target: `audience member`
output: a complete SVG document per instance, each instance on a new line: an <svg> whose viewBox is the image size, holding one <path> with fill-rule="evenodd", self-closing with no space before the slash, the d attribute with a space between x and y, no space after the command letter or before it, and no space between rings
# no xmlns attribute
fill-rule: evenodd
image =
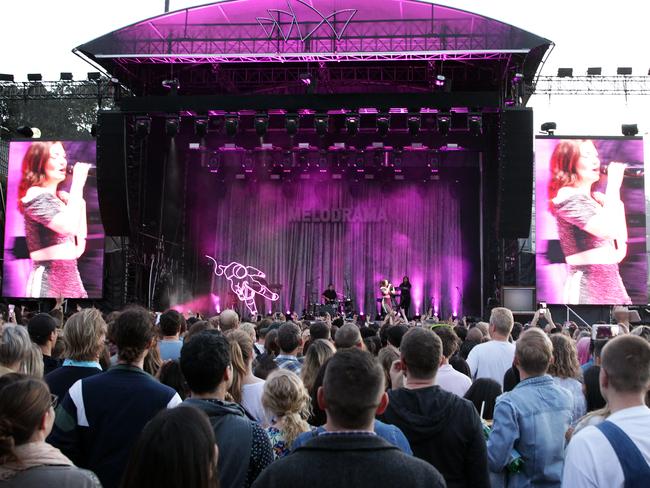
<svg viewBox="0 0 650 488"><path fill-rule="evenodd" d="M224 332L228 330L235 329L239 327L239 316L234 310L230 309L226 309L220 313L219 318L219 326L220 330Z"/></svg>
<svg viewBox="0 0 650 488"><path fill-rule="evenodd" d="M160 369L163 363L162 359L161 359L157 341L154 341L154 344L150 347L145 356L143 364L143 370L152 376L157 377Z"/></svg>
<svg viewBox="0 0 650 488"><path fill-rule="evenodd" d="M312 342L306 356L301 371L301 377L304 385L307 391L311 391L318 373L322 365L335 353L335 349L329 340L321 339L317 339Z"/></svg>
<svg viewBox="0 0 650 488"><path fill-rule="evenodd" d="M483 420L492 420L494 416L494 409L497 397L502 394L502 388L498 383L490 378L480 378L475 381L467 391L464 396L467 400L471 401L479 414Z"/></svg>
<svg viewBox="0 0 650 488"><path fill-rule="evenodd" d="M104 488L116 487L124 470L131 447L144 426L159 410L176 406L182 401L173 389L159 383L143 370L144 359L149 349L155 346L154 324L150 313L143 308L133 307L122 312L112 326L111 337L118 349L118 364L106 372L82 379L74 383L65 396L57 413L54 429L49 440L79 466L95 471Z"/></svg>
<svg viewBox="0 0 650 488"><path fill-rule="evenodd" d="M384 371L385 375L387 390L392 389L393 387L391 378L390 373L391 368L394 362L399 359L399 350L392 346L388 345L380 350L378 356L378 360ZM395 385L395 389L396 388L402 385Z"/></svg>
<svg viewBox="0 0 650 488"><path fill-rule="evenodd" d="M354 347L362 349L366 349L359 329L356 325L348 323L340 327L336 334L335 341L335 345L337 350Z"/></svg>
<svg viewBox="0 0 650 488"><path fill-rule="evenodd" d="M39 379L43 379L44 369L43 355L39 346L32 342L30 345L29 351L22 364L21 368L21 372L28 375Z"/></svg>
<svg viewBox="0 0 650 488"><path fill-rule="evenodd" d="M645 404L645 397L650 385L650 344L642 338L629 335L614 338L604 347L600 372L600 388L608 403L610 414L607 419L596 426L588 426L575 435L570 442L567 451L563 480L563 486L576 488L595 486L612 488L647 486L650 475L650 410Z"/></svg>
<svg viewBox="0 0 650 488"><path fill-rule="evenodd" d="M433 329L440 339L442 344L442 353L441 360L436 377L436 382L442 389L463 397L472 384L471 378L456 370L449 364L449 360L455 353L459 346L459 338L451 327L442 325L444 326L438 326Z"/></svg>
<svg viewBox="0 0 650 488"><path fill-rule="evenodd" d="M185 400L189 395L189 390L186 382L181 370L179 360L174 360L170 361L166 361L160 368L158 374L158 378L161 383L174 389L182 400Z"/></svg>
<svg viewBox="0 0 650 488"><path fill-rule="evenodd" d="M602 395L599 382L600 370L600 366L593 366L584 373L583 382L584 380L584 393L586 400L586 409L588 413L605 407L606 402Z"/></svg>
<svg viewBox="0 0 650 488"><path fill-rule="evenodd" d="M197 334L206 330L217 330L211 322L205 320L201 320L196 322L189 327L187 332L183 338L183 341L187 341L193 336Z"/></svg>
<svg viewBox="0 0 650 488"><path fill-rule="evenodd" d="M31 343L27 329L23 326L8 323L3 325L0 331L0 376L9 373L16 372L20 372L23 362L30 353Z"/></svg>
<svg viewBox="0 0 650 488"><path fill-rule="evenodd" d="M587 413L586 402L582 384L579 380L581 377L580 368L574 343L572 339L562 334L553 334L550 338L553 349L553 360L549 367L548 373L552 376L555 383L571 392L573 399L573 408L572 425L574 425Z"/></svg>
<svg viewBox="0 0 650 488"><path fill-rule="evenodd" d="M100 482L92 472L76 468L70 459L45 441L51 431L54 422L57 397L50 394L46 384L41 380L14 373L10 373L0 377L0 485L9 488L38 488L46 486L59 486L69 488L101 488Z"/></svg>
<svg viewBox="0 0 650 488"><path fill-rule="evenodd" d="M29 321L27 327L30 338L40 349L42 354L45 375L53 371L61 365L60 361L52 357L52 350L57 341L58 333L57 322L52 316L46 313L40 313L33 316Z"/></svg>
<svg viewBox="0 0 650 488"><path fill-rule="evenodd" d="M473 348L482 343L484 338L482 333L480 329L474 328L469 329L467 333L466 338L460 348L460 354L463 359L467 360L468 356Z"/></svg>
<svg viewBox="0 0 650 488"><path fill-rule="evenodd" d="M388 343L398 349L400 348L401 342L403 337L408 330L408 326L402 324L400 325L396 325L388 328L387 333L387 337Z"/></svg>
<svg viewBox="0 0 650 488"><path fill-rule="evenodd" d="M294 453L275 462L264 471L253 486L262 488L287 488L308 486L314 488L335 486L360 488L369 487L377 488L400 486L435 488L445 486L444 481L436 469L422 461L405 454L376 435L373 431L374 414L383 412L387 402L383 373L379 365L370 353L353 347L336 353L328 362L323 385L319 390L318 401L327 414L326 430L296 449Z"/></svg>
<svg viewBox="0 0 650 488"><path fill-rule="evenodd" d="M121 488L175 488L180 487L219 488L217 465L218 452L213 431L207 416L202 410L185 406L180 406L176 408L161 411L146 425L134 446L122 480Z"/></svg>
<svg viewBox="0 0 650 488"><path fill-rule="evenodd" d="M238 404L226 401L226 395L232 381L232 368L229 343L218 331L205 331L196 335L190 340L185 342L181 351L180 363L182 371L191 392L190 398L186 399L182 404L200 409L208 415L220 452L218 463L220 486L238 488L249 487L267 465L273 460L273 456L268 436L261 426L248 418L244 409Z"/></svg>
<svg viewBox="0 0 650 488"><path fill-rule="evenodd" d="M520 373L521 381L511 392L505 393L498 398L495 406L493 427L488 440L488 455L490 470L495 473L502 473L511 462L514 448L520 455L524 465L518 472L510 473L508 486L560 486L564 456L565 434L569 428L572 416L573 400L569 391L555 384L552 378L546 374L552 359L553 350L550 340L540 328L533 328L523 332L516 344L515 364Z"/></svg>
<svg viewBox="0 0 650 488"><path fill-rule="evenodd" d="M160 315L159 325L162 338L158 343L161 361L174 360L180 358L180 352L183 342L180 338L182 325L185 320L182 314L175 310L169 310Z"/></svg>
<svg viewBox="0 0 650 488"><path fill-rule="evenodd" d="M478 345L473 348L467 357L467 361L470 367L473 379L486 377L496 380L502 387L505 372L511 367L513 361L515 350L514 344L507 342L514 322L512 312L508 309L500 307L496 307L491 312L489 328L489 333L491 337L490 341Z"/></svg>
<svg viewBox="0 0 650 488"><path fill-rule="evenodd" d="M591 340L590 337L583 337L578 339L576 347L578 356L578 359L581 366L589 361L589 354L590 344Z"/></svg>
<svg viewBox="0 0 650 488"><path fill-rule="evenodd" d="M436 376L442 355L442 343L439 337L429 329L413 328L402 339L400 350L400 360L394 364L394 369L401 371L404 377L404 387L388 391L390 402L380 419L401 429L408 439L415 456L427 461L437 468L445 479L448 487L489 487L486 451L486 444L480 419L474 407L470 402L436 386Z"/></svg>
<svg viewBox="0 0 650 488"><path fill-rule="evenodd" d="M285 322L278 330L277 343L281 353L274 359L280 369L287 369L299 375L302 367L302 363L297 356L301 353L303 342L300 327L292 322Z"/></svg>

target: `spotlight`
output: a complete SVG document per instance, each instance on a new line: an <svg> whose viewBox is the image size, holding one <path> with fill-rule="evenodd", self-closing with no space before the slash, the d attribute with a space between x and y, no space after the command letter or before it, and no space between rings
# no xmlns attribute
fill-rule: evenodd
<svg viewBox="0 0 650 488"><path fill-rule="evenodd" d="M524 81L524 74L522 73L515 73L512 79L512 83L514 84L518 84Z"/></svg>
<svg viewBox="0 0 650 488"><path fill-rule="evenodd" d="M446 77L443 75L437 75L435 79L435 85L438 87L444 87L444 86L446 82Z"/></svg>
<svg viewBox="0 0 650 488"><path fill-rule="evenodd" d="M315 116L314 123L315 129L317 134L322 137L326 135L328 131L329 117L325 114L319 114Z"/></svg>
<svg viewBox="0 0 650 488"><path fill-rule="evenodd" d="M41 132L39 128L26 126L19 126L16 130L17 133L25 137L30 138L40 138L41 136Z"/></svg>
<svg viewBox="0 0 650 488"><path fill-rule="evenodd" d="M141 117L136 117L135 122L135 132L137 137L141 139L149 135L150 131L151 122L151 118L147 116L139 116Z"/></svg>
<svg viewBox="0 0 650 488"><path fill-rule="evenodd" d="M269 118L267 114L263 113L257 113L254 118L254 126L256 133L258 137L264 137L267 133L269 122Z"/></svg>
<svg viewBox="0 0 650 488"><path fill-rule="evenodd" d="M236 114L227 114L225 117L225 121L224 125L227 136L231 137L235 136L238 130L239 120L239 116Z"/></svg>
<svg viewBox="0 0 650 488"><path fill-rule="evenodd" d="M9 140L11 136L11 131L7 127L3 126L0 125L0 139L3 140Z"/></svg>
<svg viewBox="0 0 650 488"><path fill-rule="evenodd" d="M196 136L202 139L207 135L208 129L208 117L204 116L194 118L194 132Z"/></svg>
<svg viewBox="0 0 650 488"><path fill-rule="evenodd" d="M167 90L169 90L171 95L175 95L177 94L179 89L180 89L180 85L179 80L174 78L175 79L167 79L162 81L162 87L166 89Z"/></svg>
<svg viewBox="0 0 650 488"><path fill-rule="evenodd" d="M590 76L598 76L602 74L602 68L600 67L589 67L587 70L587 75Z"/></svg>
<svg viewBox="0 0 650 488"><path fill-rule="evenodd" d="M623 136L636 136L638 133L638 128L637 124L622 124L621 128Z"/></svg>
<svg viewBox="0 0 650 488"><path fill-rule="evenodd" d="M420 132L421 124L421 118L420 114L414 113L408 115L407 121L407 125L408 131L410 136L414 137Z"/></svg>
<svg viewBox="0 0 650 488"><path fill-rule="evenodd" d="M618 67L617 70L617 75L632 75L632 67Z"/></svg>
<svg viewBox="0 0 650 488"><path fill-rule="evenodd" d="M87 80L89 81L93 81L97 82L100 81L101 77L101 73L99 72L88 72L87 75Z"/></svg>
<svg viewBox="0 0 650 488"><path fill-rule="evenodd" d="M60 75L60 80L63 81L72 81L73 79L73 74L70 72L61 72Z"/></svg>
<svg viewBox="0 0 650 488"><path fill-rule="evenodd" d="M443 136L447 136L450 130L451 116L449 112L439 112L437 115L436 120L438 132Z"/></svg>
<svg viewBox="0 0 650 488"><path fill-rule="evenodd" d="M345 118L345 123L346 129L348 136L353 136L358 134L359 130L360 122L360 118L358 114L354 113L349 113Z"/></svg>
<svg viewBox="0 0 650 488"><path fill-rule="evenodd" d="M288 135L293 137L298 132L300 120L299 122L299 115L295 113L285 115L285 128Z"/></svg>
<svg viewBox="0 0 650 488"><path fill-rule="evenodd" d="M557 128L557 124L554 122L546 122L541 125L541 131L549 135L553 135Z"/></svg>
<svg viewBox="0 0 650 488"><path fill-rule="evenodd" d="M14 82L14 75L12 74L0 74L0 81L9 82Z"/></svg>
<svg viewBox="0 0 650 488"><path fill-rule="evenodd" d="M312 78L311 74L307 73L301 73L299 76L299 77L301 81L304 85L308 86L312 84Z"/></svg>
<svg viewBox="0 0 650 488"><path fill-rule="evenodd" d="M177 116L168 116L165 121L165 132L168 136L173 138L178 134L179 130L180 122L180 118Z"/></svg>
<svg viewBox="0 0 650 488"><path fill-rule="evenodd" d="M573 68L558 68L557 75L559 77L573 77Z"/></svg>
<svg viewBox="0 0 650 488"><path fill-rule="evenodd" d="M479 113L470 113L468 116L468 125L469 131L471 135L476 136L480 135L483 131L482 124L482 115Z"/></svg>
<svg viewBox="0 0 650 488"><path fill-rule="evenodd" d="M378 135L383 138L387 136L390 128L390 115L387 113L381 113L377 115L376 123Z"/></svg>
<svg viewBox="0 0 650 488"><path fill-rule="evenodd" d="M31 73L27 75L27 77L28 81L33 82L39 82L43 80L42 74L38 73Z"/></svg>
<svg viewBox="0 0 650 488"><path fill-rule="evenodd" d="M98 133L98 125L95 123L94 122L91 126L90 133L93 138L96 138Z"/></svg>

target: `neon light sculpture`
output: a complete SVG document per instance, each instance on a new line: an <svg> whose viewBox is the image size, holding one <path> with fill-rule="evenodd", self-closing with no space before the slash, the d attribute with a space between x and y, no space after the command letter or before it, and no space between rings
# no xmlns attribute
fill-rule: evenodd
<svg viewBox="0 0 650 488"><path fill-rule="evenodd" d="M265 285L259 282L257 278L265 278L266 274L252 266L246 266L237 262L232 262L227 265L219 265L213 257L206 255L207 258L214 262L214 274L221 277L222 276L229 281L231 289L240 301L244 302L253 317L258 313L254 299L256 294L260 295L272 301L278 301L279 295L273 292Z"/></svg>

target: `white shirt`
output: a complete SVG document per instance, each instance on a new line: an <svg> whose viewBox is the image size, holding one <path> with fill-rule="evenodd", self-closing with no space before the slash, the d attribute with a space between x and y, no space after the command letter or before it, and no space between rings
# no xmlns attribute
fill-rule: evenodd
<svg viewBox="0 0 650 488"><path fill-rule="evenodd" d="M587 426L573 437L568 446L565 461L562 486L569 488L593 488L598 487L615 488L624 487L624 475L616 454L608 440L601 431L594 426ZM650 409L645 406L638 406L618 411L606 419L615 424L629 436L641 452L646 461L650 464Z"/></svg>
<svg viewBox="0 0 650 488"><path fill-rule="evenodd" d="M241 404L252 417L264 427L266 427L268 423L267 416L262 404L262 397L265 381L261 381L256 383L242 385L242 397Z"/></svg>
<svg viewBox="0 0 650 488"><path fill-rule="evenodd" d="M472 384L472 382L470 378L464 374L456 370L449 364L444 364L439 367L436 377L436 384L446 391L453 393L461 397L463 397Z"/></svg>
<svg viewBox="0 0 650 488"><path fill-rule="evenodd" d="M486 378L490 378L496 381L503 387L503 381L505 372L512 367L515 351L515 344L504 341L500 341L492 340L488 342L480 344L471 349L467 360L473 379Z"/></svg>

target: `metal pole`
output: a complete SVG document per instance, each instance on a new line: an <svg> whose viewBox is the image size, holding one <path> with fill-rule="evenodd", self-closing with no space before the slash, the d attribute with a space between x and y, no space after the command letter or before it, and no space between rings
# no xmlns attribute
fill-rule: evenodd
<svg viewBox="0 0 650 488"><path fill-rule="evenodd" d="M170 4L170 0L165 0L165 13L169 12Z"/></svg>

